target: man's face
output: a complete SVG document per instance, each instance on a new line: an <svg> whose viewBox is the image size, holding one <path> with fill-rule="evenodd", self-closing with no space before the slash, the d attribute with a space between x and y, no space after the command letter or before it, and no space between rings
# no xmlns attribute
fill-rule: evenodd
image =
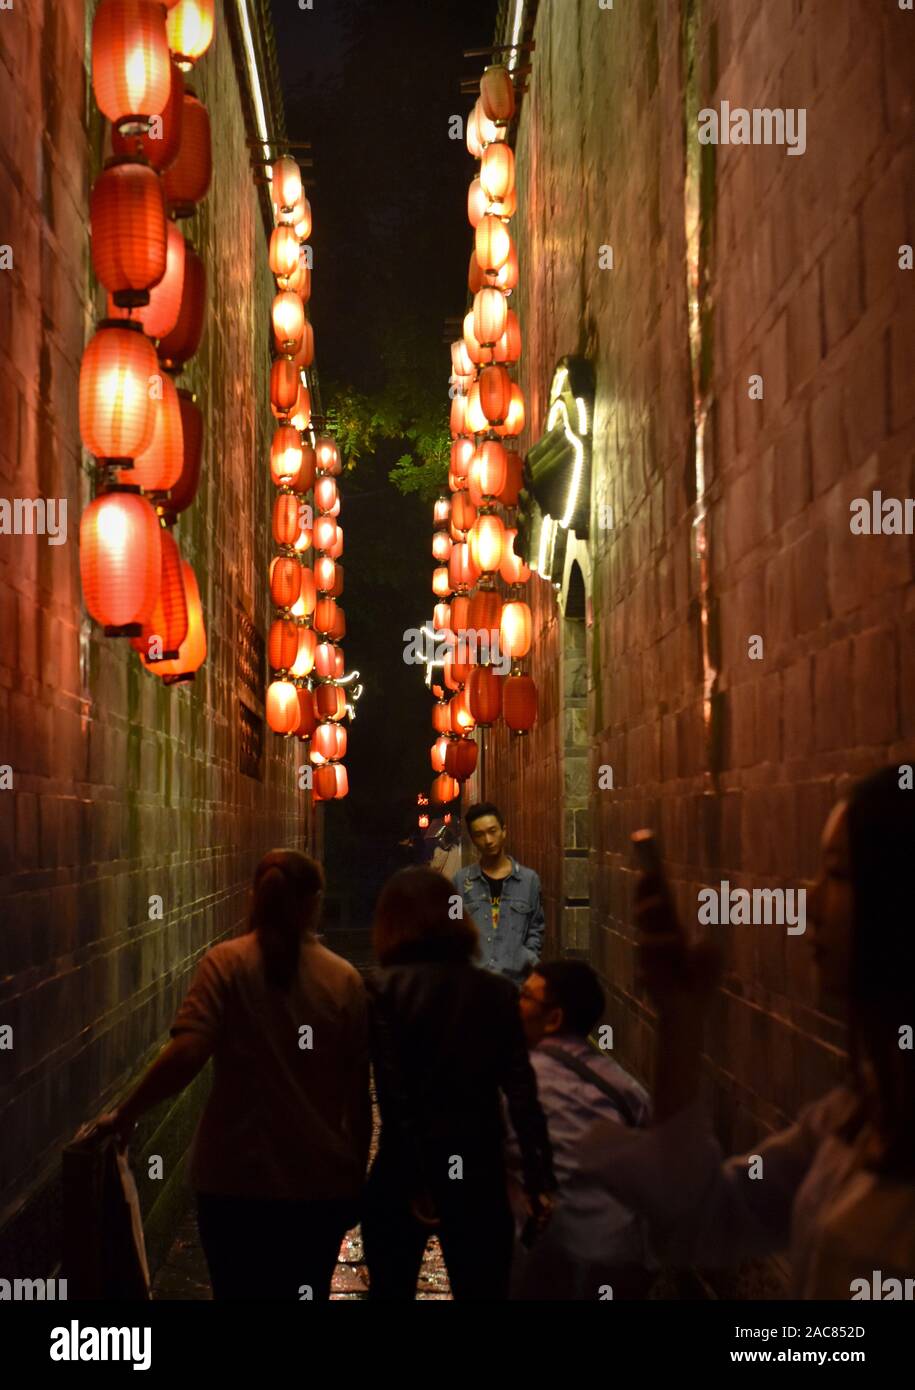
<svg viewBox="0 0 915 1390"><path fill-rule="evenodd" d="M470 837L482 860L493 863L501 856L506 840L506 828L500 825L498 818L490 813L474 820L469 828Z"/></svg>
<svg viewBox="0 0 915 1390"><path fill-rule="evenodd" d="M530 974L520 990L519 1005L524 1032L529 1048L533 1048L546 1036L558 1033L562 1028L563 1013L561 1008L549 1002L547 981L535 971Z"/></svg>

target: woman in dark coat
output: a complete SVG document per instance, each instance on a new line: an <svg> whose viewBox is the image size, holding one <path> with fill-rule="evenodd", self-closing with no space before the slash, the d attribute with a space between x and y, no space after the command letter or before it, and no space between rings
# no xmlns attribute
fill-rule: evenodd
<svg viewBox="0 0 915 1390"><path fill-rule="evenodd" d="M439 1236L455 1300L507 1298L514 1226L506 1192L501 1097L504 1093L519 1142L532 1227L547 1219L555 1183L549 1141L521 1024L517 996L511 983L472 964L478 950L477 932L451 882L430 869L418 868L398 872L383 889L376 911L372 940L380 968L368 977L372 1057L382 1121L379 1149L369 1179L362 1227L370 1279L370 1298L413 1299L426 1242L433 1230Z"/></svg>

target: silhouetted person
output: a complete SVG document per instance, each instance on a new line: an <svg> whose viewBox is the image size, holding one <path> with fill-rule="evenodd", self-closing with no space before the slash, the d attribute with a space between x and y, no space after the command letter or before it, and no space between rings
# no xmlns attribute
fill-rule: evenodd
<svg viewBox="0 0 915 1390"><path fill-rule="evenodd" d="M327 1299L342 1236L356 1222L371 1133L366 995L358 971L319 943L314 935L324 884L322 866L296 850L273 850L261 860L255 875L248 933L212 947L202 959L189 992L174 1021L169 1042L129 1098L100 1124L114 1128L126 1141L138 1116L188 1085L212 1054L214 1061L213 1085L196 1136L190 1176L197 1194L199 1229L216 1299L301 1299Z"/></svg>
<svg viewBox="0 0 915 1390"><path fill-rule="evenodd" d="M507 1296L513 1245L513 1220L506 1189L500 1092L504 1093L519 1143L527 1207L533 1219L544 1220L551 1204L547 1195L555 1186L548 1137L523 1034L515 990L505 979L472 966L477 947L477 931L446 878L431 869L420 868L397 873L382 890L376 910L372 939L381 968L369 976L372 1052L382 1123L378 1153L369 1178L362 1226L372 1299L413 1299L425 1245L433 1229L439 1235L455 1299L503 1299Z"/></svg>
<svg viewBox="0 0 915 1390"><path fill-rule="evenodd" d="M533 870L520 864L506 852L507 832L502 812L493 804L486 801L470 807L464 819L480 862L461 868L454 876L454 883L480 932L481 962L487 969L500 973L519 986L539 960L545 928L539 877Z"/></svg>
<svg viewBox="0 0 915 1390"><path fill-rule="evenodd" d="M588 1141L604 1157L604 1179L617 1197L651 1216L657 1241L671 1260L710 1266L788 1250L794 1297L843 1299L868 1296L873 1281L910 1278L915 1270L915 1058L908 1033L915 1019L915 931L913 927L912 861L915 844L915 791L900 789L901 769L892 766L862 781L832 810L823 833L821 871L806 900L822 1006L847 1017L851 1060L846 1082L803 1109L792 1126L757 1142L752 1153L723 1161L698 1095L703 1022L718 981L718 956L709 943L689 944L658 875L643 877L637 894L641 966L658 1014L658 1051L655 1088L656 1127L639 1134L606 1124L596 1127Z"/></svg>

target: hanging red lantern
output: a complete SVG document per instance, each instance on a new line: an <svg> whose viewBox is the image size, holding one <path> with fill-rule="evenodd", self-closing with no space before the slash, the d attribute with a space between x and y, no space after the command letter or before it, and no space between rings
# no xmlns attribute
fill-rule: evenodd
<svg viewBox="0 0 915 1390"><path fill-rule="evenodd" d="M338 649L333 642L324 641L317 644L315 650L315 659L314 668L320 678L332 680L336 678L338 665L337 660Z"/></svg>
<svg viewBox="0 0 915 1390"><path fill-rule="evenodd" d="M506 366L493 365L483 368L479 381L480 403L485 420L492 424L499 424L504 422L508 414L512 398L512 384Z"/></svg>
<svg viewBox="0 0 915 1390"><path fill-rule="evenodd" d="M172 331L160 338L158 349L160 360L168 368L180 368L195 354L199 347L203 331L206 302L206 272L203 262L191 244L186 241L180 308L177 320Z"/></svg>
<svg viewBox="0 0 915 1390"><path fill-rule="evenodd" d="M184 465L184 446L181 404L176 386L167 373L161 370L150 385L154 423L152 437L147 448L137 456L131 467L120 471L119 482L139 486L145 493L162 494L168 492L180 479Z"/></svg>
<svg viewBox="0 0 915 1390"><path fill-rule="evenodd" d="M453 597L451 603L451 628L454 633L459 633L469 628L469 621L470 597L464 594L458 594Z"/></svg>
<svg viewBox="0 0 915 1390"><path fill-rule="evenodd" d="M274 339L278 352L293 357L302 345L305 328L305 319L304 308L301 298L293 291L280 291L274 298L272 308L272 320Z"/></svg>
<svg viewBox="0 0 915 1390"><path fill-rule="evenodd" d="M315 612L317 597L313 571L306 567L301 569L301 588L299 597L290 610L291 615L298 619L310 617Z"/></svg>
<svg viewBox="0 0 915 1390"><path fill-rule="evenodd" d="M473 309L473 337L482 349L493 348L507 328L507 304L504 294L498 289L486 286L475 295ZM474 353L472 343L468 343L468 351L473 359Z"/></svg>
<svg viewBox="0 0 915 1390"><path fill-rule="evenodd" d="M526 583L530 577L530 569L526 562L514 552L514 542L517 536L517 529L511 528L506 528L502 562L500 566L500 574L504 582L509 586Z"/></svg>
<svg viewBox="0 0 915 1390"><path fill-rule="evenodd" d="M300 379L298 370L288 358L280 357L274 361L271 368L270 387L271 406L275 416L280 417L288 415L295 407L298 397Z"/></svg>
<svg viewBox="0 0 915 1390"><path fill-rule="evenodd" d="M479 366L491 361L491 352L482 346L476 336L474 325L474 312L472 308L465 317L463 325L463 340L469 357L473 366ZM476 295L473 300L476 304Z"/></svg>
<svg viewBox="0 0 915 1390"><path fill-rule="evenodd" d="M275 429L271 445L270 465L272 482L277 486L292 486L299 477L303 462L304 449L299 432L287 425L280 425Z"/></svg>
<svg viewBox="0 0 915 1390"><path fill-rule="evenodd" d="M459 692L471 669L471 663L458 660L455 654L446 656L443 666L443 679L445 688L455 693ZM466 644L461 648L462 652Z"/></svg>
<svg viewBox="0 0 915 1390"><path fill-rule="evenodd" d="M513 661L523 659L530 650L532 642L532 616L530 606L525 602L514 599L505 604L502 614L500 628L500 643L502 652Z"/></svg>
<svg viewBox="0 0 915 1390"><path fill-rule="evenodd" d="M467 412L467 398L459 393L452 397L450 417L450 433L455 439L465 435L469 432L466 416Z"/></svg>
<svg viewBox="0 0 915 1390"><path fill-rule="evenodd" d="M154 423L153 401L150 396L150 382L160 374L154 348L139 326L123 321L102 320L82 358L79 381L79 417L81 437L86 449L101 461L132 461L147 448L152 438Z"/></svg>
<svg viewBox="0 0 915 1390"><path fill-rule="evenodd" d="M301 343L293 358L294 365L300 370L307 370L314 363L315 350L313 325L307 319L303 319L303 327Z"/></svg>
<svg viewBox="0 0 915 1390"><path fill-rule="evenodd" d="M347 731L339 723L325 722L318 725L313 740L312 749L329 762L338 760L345 757L347 748Z"/></svg>
<svg viewBox="0 0 915 1390"><path fill-rule="evenodd" d="M130 638L131 646L145 657L149 665L165 660L177 660L181 646L188 634L188 611L185 593L182 560L177 544L168 529L162 529L160 537L161 551L161 577L158 597L149 620L143 624L140 636Z"/></svg>
<svg viewBox="0 0 915 1390"><path fill-rule="evenodd" d="M513 150L505 143L490 144L483 153L479 176L484 191L492 201L506 199L515 187L515 162Z"/></svg>
<svg viewBox="0 0 915 1390"><path fill-rule="evenodd" d="M450 629L451 615L451 604L442 602L435 605L433 615L433 631L439 634L447 633Z"/></svg>
<svg viewBox="0 0 915 1390"><path fill-rule="evenodd" d="M483 410L480 380L475 380L467 400L467 405L465 417L468 433L479 434L489 429L489 422Z"/></svg>
<svg viewBox="0 0 915 1390"><path fill-rule="evenodd" d="M440 735L451 734L450 701L440 700L433 706L432 721L434 730Z"/></svg>
<svg viewBox="0 0 915 1390"><path fill-rule="evenodd" d="M214 34L214 0L178 0L167 17L167 31L168 45L178 65L186 72L209 50Z"/></svg>
<svg viewBox="0 0 915 1390"><path fill-rule="evenodd" d="M332 683L325 683L318 686L315 692L315 700L316 712L319 719L337 721L342 720L346 715L346 708L345 693L343 688Z"/></svg>
<svg viewBox="0 0 915 1390"><path fill-rule="evenodd" d="M505 125L514 116L516 100L511 74L503 64L494 64L485 69L480 82L480 104L483 112L489 120Z"/></svg>
<svg viewBox="0 0 915 1390"><path fill-rule="evenodd" d="M466 143L468 151L475 159L480 159L484 153L484 149L479 131L478 118L478 105L475 105L468 118L466 128Z"/></svg>
<svg viewBox="0 0 915 1390"><path fill-rule="evenodd" d="M174 216L178 218L190 218L209 190L212 174L212 152L210 118L207 109L192 92L186 90L183 97L180 144L177 156L163 176L165 197Z"/></svg>
<svg viewBox="0 0 915 1390"><path fill-rule="evenodd" d="M520 455L514 450L506 450L506 479L503 487L496 496L496 500L504 507L514 507L518 505L520 494L523 484L523 461Z"/></svg>
<svg viewBox="0 0 915 1390"><path fill-rule="evenodd" d="M484 440L475 451L470 471L468 493L470 500L475 507L484 506L484 500L499 497L506 485L508 474L508 454L504 445L498 440Z"/></svg>
<svg viewBox="0 0 915 1390"><path fill-rule="evenodd" d="M450 742L447 736L441 735L432 746L431 751L431 762L433 772L440 774L445 770L445 754Z"/></svg>
<svg viewBox="0 0 915 1390"><path fill-rule="evenodd" d="M278 671L289 671L295 662L298 654L299 644L299 626L289 618L278 618L272 622L268 636L268 659L271 669Z"/></svg>
<svg viewBox="0 0 915 1390"><path fill-rule="evenodd" d="M311 691L304 687L298 687L297 692L297 698L299 709L298 722L294 732L296 737L302 740L306 740L311 738L317 726L313 695Z"/></svg>
<svg viewBox="0 0 915 1390"><path fill-rule="evenodd" d="M456 736L462 736L470 734L475 726L475 719L469 708L466 688L454 696L450 702L451 732Z"/></svg>
<svg viewBox="0 0 915 1390"><path fill-rule="evenodd" d="M184 278L186 247L185 239L174 222L168 221L166 235L167 239L166 270L162 278L150 291L148 305L140 308L135 317L149 338L160 339L168 335L176 326L181 308ZM109 304L114 304L113 299L109 298Z"/></svg>
<svg viewBox="0 0 915 1390"><path fill-rule="evenodd" d="M312 628L298 626L298 647L294 661L290 669L290 674L297 679L304 679L311 675L315 665L317 644L317 636Z"/></svg>
<svg viewBox="0 0 915 1390"><path fill-rule="evenodd" d="M106 635L138 636L144 623L151 617L160 590L162 565L161 530L155 511L140 494L115 489L99 495L84 511L80 524L80 572L86 607L92 617L104 627Z"/></svg>
<svg viewBox="0 0 915 1390"><path fill-rule="evenodd" d="M477 229L483 218L487 215L490 205L490 200L484 189L478 177L472 181L469 187L467 203L468 219L472 228Z"/></svg>
<svg viewBox="0 0 915 1390"><path fill-rule="evenodd" d="M272 731L283 736L294 735L300 721L300 709L297 688L292 682L281 679L270 682L266 694L266 715L268 724Z"/></svg>
<svg viewBox="0 0 915 1390"><path fill-rule="evenodd" d="M485 275L495 275L508 261L512 247L512 238L504 222L491 215L484 215L476 226L475 239L475 253L478 265Z"/></svg>
<svg viewBox="0 0 915 1390"><path fill-rule="evenodd" d="M291 215L291 219L296 236L300 243L306 242L312 231L312 212L310 203L303 191L297 200Z"/></svg>
<svg viewBox="0 0 915 1390"><path fill-rule="evenodd" d="M470 590L480 577L480 570L472 557L470 544L464 543L454 544L449 562L449 578L452 591Z"/></svg>
<svg viewBox="0 0 915 1390"><path fill-rule="evenodd" d="M316 587L319 593L324 594L330 593L335 588L336 574L336 563L327 556L320 556L315 561L314 568Z"/></svg>
<svg viewBox="0 0 915 1390"><path fill-rule="evenodd" d="M441 496L436 501L433 508L433 523L437 527L447 524L450 520L451 506L450 500L446 496ZM454 448L452 445L452 466L453 468Z"/></svg>
<svg viewBox="0 0 915 1390"><path fill-rule="evenodd" d="M172 62L170 66L170 83L168 99L160 112L151 113L149 127L129 134L112 126L112 149L115 156L130 156L144 158L159 174L168 168L177 157L180 145L183 108L184 80L180 69Z"/></svg>
<svg viewBox="0 0 915 1390"><path fill-rule="evenodd" d="M339 476L342 471L342 461L339 448L335 440L330 436L320 436L316 441L316 447L318 466L321 472L335 476Z"/></svg>
<svg viewBox="0 0 915 1390"><path fill-rule="evenodd" d="M448 568L447 566L440 566L433 571L432 586L432 591L435 596L442 599L446 598L451 593L451 587Z"/></svg>
<svg viewBox="0 0 915 1390"><path fill-rule="evenodd" d="M516 383L511 384L511 401L505 421L502 425L494 427L499 437L516 437L523 432L526 420L526 414L524 397L520 386Z"/></svg>
<svg viewBox="0 0 915 1390"><path fill-rule="evenodd" d="M300 252L297 266L290 276L285 279L285 283L279 280L280 287L291 290L299 294L306 306L311 298L311 271L308 266L304 253Z"/></svg>
<svg viewBox="0 0 915 1390"><path fill-rule="evenodd" d="M286 225L279 225L274 228L271 236L269 248L269 263L271 271L283 288L289 288L284 282L295 273L299 265L300 252L298 239L293 227Z"/></svg>
<svg viewBox="0 0 915 1390"><path fill-rule="evenodd" d="M437 531L433 534L432 549L433 558L441 564L446 564L450 556L452 545L451 539L447 531Z"/></svg>
<svg viewBox="0 0 915 1390"><path fill-rule="evenodd" d="M511 219L517 211L517 187L513 187L505 198L491 200L488 211L493 215L505 220Z"/></svg>
<svg viewBox="0 0 915 1390"><path fill-rule="evenodd" d="M520 360L522 348L522 342L520 326L517 314L510 309L507 314L506 329L493 351L494 361L501 364L513 364Z"/></svg>
<svg viewBox="0 0 915 1390"><path fill-rule="evenodd" d="M90 199L91 246L93 266L97 277L111 294L116 305L121 308L138 307L149 303L149 291L165 275L167 250L165 208L159 176L149 166L129 158L108 160L93 187Z"/></svg>
<svg viewBox="0 0 915 1390"><path fill-rule="evenodd" d="M272 199L282 220L291 223L292 217L299 199L303 194L301 171L297 162L291 156L282 156L273 163L272 182Z"/></svg>
<svg viewBox="0 0 915 1390"><path fill-rule="evenodd" d="M476 769L478 757L478 746L472 738L459 738L449 740L445 756L444 772L459 782L465 781L472 776Z"/></svg>
<svg viewBox="0 0 915 1390"><path fill-rule="evenodd" d="M186 560L182 560L182 577L188 616L188 626L187 635L181 644L177 658L173 660L150 663L141 655L144 667L162 680L167 685L191 681L205 660L207 652L206 630L198 585L193 568Z"/></svg>
<svg viewBox="0 0 915 1390"><path fill-rule="evenodd" d="M517 251L513 243L508 260L497 273L492 282L493 286L506 295L511 294L517 287L519 280L519 265Z"/></svg>
<svg viewBox="0 0 915 1390"><path fill-rule="evenodd" d="M276 556L271 562L269 576L271 600L276 608L283 611L290 610L300 596L302 584L302 567L298 560L285 556Z"/></svg>
<svg viewBox="0 0 915 1390"><path fill-rule="evenodd" d="M505 528L501 519L496 513L482 512L468 534L469 547L473 564L480 573L495 573L500 569L505 540Z"/></svg>
<svg viewBox="0 0 915 1390"><path fill-rule="evenodd" d="M479 264L475 250L471 252L468 270L468 287L472 296L475 296L487 283Z"/></svg>
<svg viewBox="0 0 915 1390"><path fill-rule="evenodd" d="M331 800L336 799L337 787L336 769L335 765L325 763L315 769L313 785L313 789L316 800Z"/></svg>
<svg viewBox="0 0 915 1390"><path fill-rule="evenodd" d="M482 144L486 146L506 139L507 131L505 127L490 120L482 109L482 105L478 101L477 112L477 127Z"/></svg>
<svg viewBox="0 0 915 1390"><path fill-rule="evenodd" d="M460 784L453 778L444 773L434 780L431 790L431 801L437 805L446 805L457 799L461 793Z"/></svg>
<svg viewBox="0 0 915 1390"><path fill-rule="evenodd" d="M503 716L506 724L514 733L525 734L533 727L537 717L537 691L535 683L528 674L506 676L503 688Z"/></svg>
<svg viewBox="0 0 915 1390"><path fill-rule="evenodd" d="M179 388L178 393L181 422L182 446L182 462L180 475L171 488L165 510L167 519L171 525L178 515L192 503L198 490L201 466L203 423L202 415L191 394L187 389Z"/></svg>
<svg viewBox="0 0 915 1390"><path fill-rule="evenodd" d="M299 494L304 494L313 488L316 475L316 455L314 447L304 442L302 446L302 457L300 467L297 475L293 477L289 485Z"/></svg>
<svg viewBox="0 0 915 1390"><path fill-rule="evenodd" d="M314 487L315 503L319 511L323 513L330 513L338 501L338 490L334 477L323 475L318 477Z"/></svg>
<svg viewBox="0 0 915 1390"><path fill-rule="evenodd" d="M450 471L456 478L465 484L475 451L473 440L466 438L462 438L454 441L451 446Z"/></svg>
<svg viewBox="0 0 915 1390"><path fill-rule="evenodd" d="M272 520L272 533L274 542L279 546L293 547L300 534L300 506L298 497L291 493L281 493L274 501Z"/></svg>
<svg viewBox="0 0 915 1390"><path fill-rule="evenodd" d="M289 423L298 430L303 431L310 426L311 418L311 406L309 393L300 378L297 391L296 400L289 414Z"/></svg>
<svg viewBox="0 0 915 1390"><path fill-rule="evenodd" d="M317 550L329 554L336 542L338 527L332 516L320 516L315 519L314 532L314 543Z"/></svg>
<svg viewBox="0 0 915 1390"><path fill-rule="evenodd" d="M497 590L480 588L470 599L467 629L480 635L480 640L486 643L489 652L483 654L490 660L495 650L499 648L501 624L503 613L503 601Z"/></svg>
<svg viewBox="0 0 915 1390"><path fill-rule="evenodd" d="M170 89L170 62L162 6L154 0L100 0L94 16L92 32L92 85L98 107L114 126L120 128L146 124L150 116L161 112L167 103Z"/></svg>
<svg viewBox="0 0 915 1390"><path fill-rule="evenodd" d="M468 492L464 491L454 495L452 507L452 526L460 535L461 540L466 540L466 534L474 524L477 514L477 510L470 497Z"/></svg>
<svg viewBox="0 0 915 1390"><path fill-rule="evenodd" d="M490 666L475 666L468 679L466 691L466 699L470 712L479 726L483 728L491 727L500 717L502 706L502 680Z"/></svg>
<svg viewBox="0 0 915 1390"><path fill-rule="evenodd" d="M316 631L323 634L327 637L332 637L337 625L337 615L338 609L336 601L332 598L326 596L319 599L316 605L314 623Z"/></svg>

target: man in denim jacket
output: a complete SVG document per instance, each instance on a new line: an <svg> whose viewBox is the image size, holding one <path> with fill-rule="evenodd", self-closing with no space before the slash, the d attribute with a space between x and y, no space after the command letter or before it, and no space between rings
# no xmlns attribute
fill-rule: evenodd
<svg viewBox="0 0 915 1390"><path fill-rule="evenodd" d="M520 986L540 957L545 926L538 874L521 865L505 852L506 830L502 814L493 803L480 803L470 808L465 818L469 833L479 856L479 863L460 869L453 880L467 911L479 928L481 947L481 965L504 975Z"/></svg>

